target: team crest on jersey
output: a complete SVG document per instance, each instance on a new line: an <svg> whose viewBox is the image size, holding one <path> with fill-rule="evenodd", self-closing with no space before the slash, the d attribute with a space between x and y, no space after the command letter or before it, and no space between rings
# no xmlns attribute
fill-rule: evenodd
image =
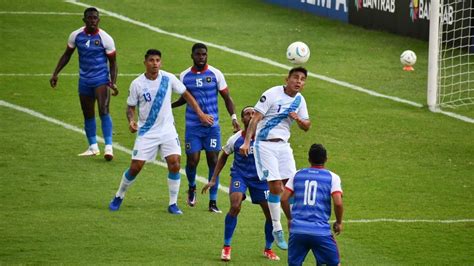
<svg viewBox="0 0 474 266"><path fill-rule="evenodd" d="M266 96L261 96L260 100L259 101L263 103L264 102L266 101Z"/></svg>
<svg viewBox="0 0 474 266"><path fill-rule="evenodd" d="M240 181L234 181L233 185L235 188L239 188L240 186Z"/></svg>
<svg viewBox="0 0 474 266"><path fill-rule="evenodd" d="M213 80L212 79L211 77L206 77L206 82L209 83Z"/></svg>
<svg viewBox="0 0 474 266"><path fill-rule="evenodd" d="M185 148L187 149L185 150L190 150L191 148L191 144L190 143L186 143Z"/></svg>
<svg viewBox="0 0 474 266"><path fill-rule="evenodd" d="M269 171L267 170L263 170L263 174L265 178L268 177L269 173Z"/></svg>
<svg viewBox="0 0 474 266"><path fill-rule="evenodd" d="M94 44L97 46L101 45L100 44L100 40L95 40Z"/></svg>

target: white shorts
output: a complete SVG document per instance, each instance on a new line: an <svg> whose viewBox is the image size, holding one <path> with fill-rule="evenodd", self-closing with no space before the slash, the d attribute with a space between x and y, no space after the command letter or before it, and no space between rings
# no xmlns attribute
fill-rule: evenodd
<svg viewBox="0 0 474 266"><path fill-rule="evenodd" d="M181 155L181 149L179 139L177 136L175 138L164 141L160 139L155 137L151 138L147 138L145 134L145 136L138 136L135 142L132 154L132 160L152 161L156 159L157 152L159 151L162 159L164 159L170 155Z"/></svg>
<svg viewBox="0 0 474 266"><path fill-rule="evenodd" d="M293 155L293 151L288 142L280 141L282 142L273 142L257 140L254 144L254 153L257 172L260 180L270 181L287 179L295 175L296 171L295 161Z"/></svg>

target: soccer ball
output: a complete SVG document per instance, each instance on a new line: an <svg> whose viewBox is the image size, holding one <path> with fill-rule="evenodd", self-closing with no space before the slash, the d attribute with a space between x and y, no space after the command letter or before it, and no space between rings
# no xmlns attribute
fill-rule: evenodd
<svg viewBox="0 0 474 266"><path fill-rule="evenodd" d="M416 62L417 58L415 53L414 52L410 50L405 50L400 56L400 62L405 66L413 66Z"/></svg>
<svg viewBox="0 0 474 266"><path fill-rule="evenodd" d="M288 46L286 55L288 60L292 63L295 64L302 64L308 61L308 60L310 56L310 51L308 46L305 43L298 41L292 43Z"/></svg>

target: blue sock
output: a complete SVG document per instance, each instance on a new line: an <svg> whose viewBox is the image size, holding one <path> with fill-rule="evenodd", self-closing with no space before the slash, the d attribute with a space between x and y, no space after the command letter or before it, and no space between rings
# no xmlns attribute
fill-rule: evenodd
<svg viewBox="0 0 474 266"><path fill-rule="evenodd" d="M84 128L89 145L95 144L97 143L96 136L96 122L95 117L93 118L85 119L84 122Z"/></svg>
<svg viewBox="0 0 474 266"><path fill-rule="evenodd" d="M230 246L231 244L233 234L237 224L237 216L231 216L228 212L225 218L225 224L224 241L224 245L226 246Z"/></svg>
<svg viewBox="0 0 474 266"><path fill-rule="evenodd" d="M210 200L212 200L216 201L217 199L218 190L219 184L219 176L216 177L216 182L214 186L210 188L209 192L210 198ZM209 169L208 181L211 180L212 176L214 173L215 166L214 168L210 169L212 168Z"/></svg>
<svg viewBox="0 0 474 266"><path fill-rule="evenodd" d="M105 114L107 115L100 116L102 129L103 134L106 146L107 145L112 145L112 128L113 128L112 124L112 120L110 114Z"/></svg>
<svg viewBox="0 0 474 266"><path fill-rule="evenodd" d="M273 229L272 222L271 220L266 220L265 225L265 241L266 239L265 249L271 249L274 238L272 234Z"/></svg>
<svg viewBox="0 0 474 266"><path fill-rule="evenodd" d="M125 172L124 174L125 178L129 181L133 181L136 177L137 176L132 176L130 173L130 169L128 168Z"/></svg>
<svg viewBox="0 0 474 266"><path fill-rule="evenodd" d="M195 187L196 185L195 181L196 177L196 168L191 168L186 165L185 169L189 187Z"/></svg>

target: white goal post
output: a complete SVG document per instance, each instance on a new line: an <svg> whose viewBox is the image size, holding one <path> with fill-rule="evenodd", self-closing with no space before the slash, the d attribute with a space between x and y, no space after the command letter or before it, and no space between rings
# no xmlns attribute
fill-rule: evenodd
<svg viewBox="0 0 474 266"><path fill-rule="evenodd" d="M461 106L474 104L474 5L471 0L431 0L430 13L428 73L427 103L431 111L439 111L441 107L454 108Z"/></svg>

